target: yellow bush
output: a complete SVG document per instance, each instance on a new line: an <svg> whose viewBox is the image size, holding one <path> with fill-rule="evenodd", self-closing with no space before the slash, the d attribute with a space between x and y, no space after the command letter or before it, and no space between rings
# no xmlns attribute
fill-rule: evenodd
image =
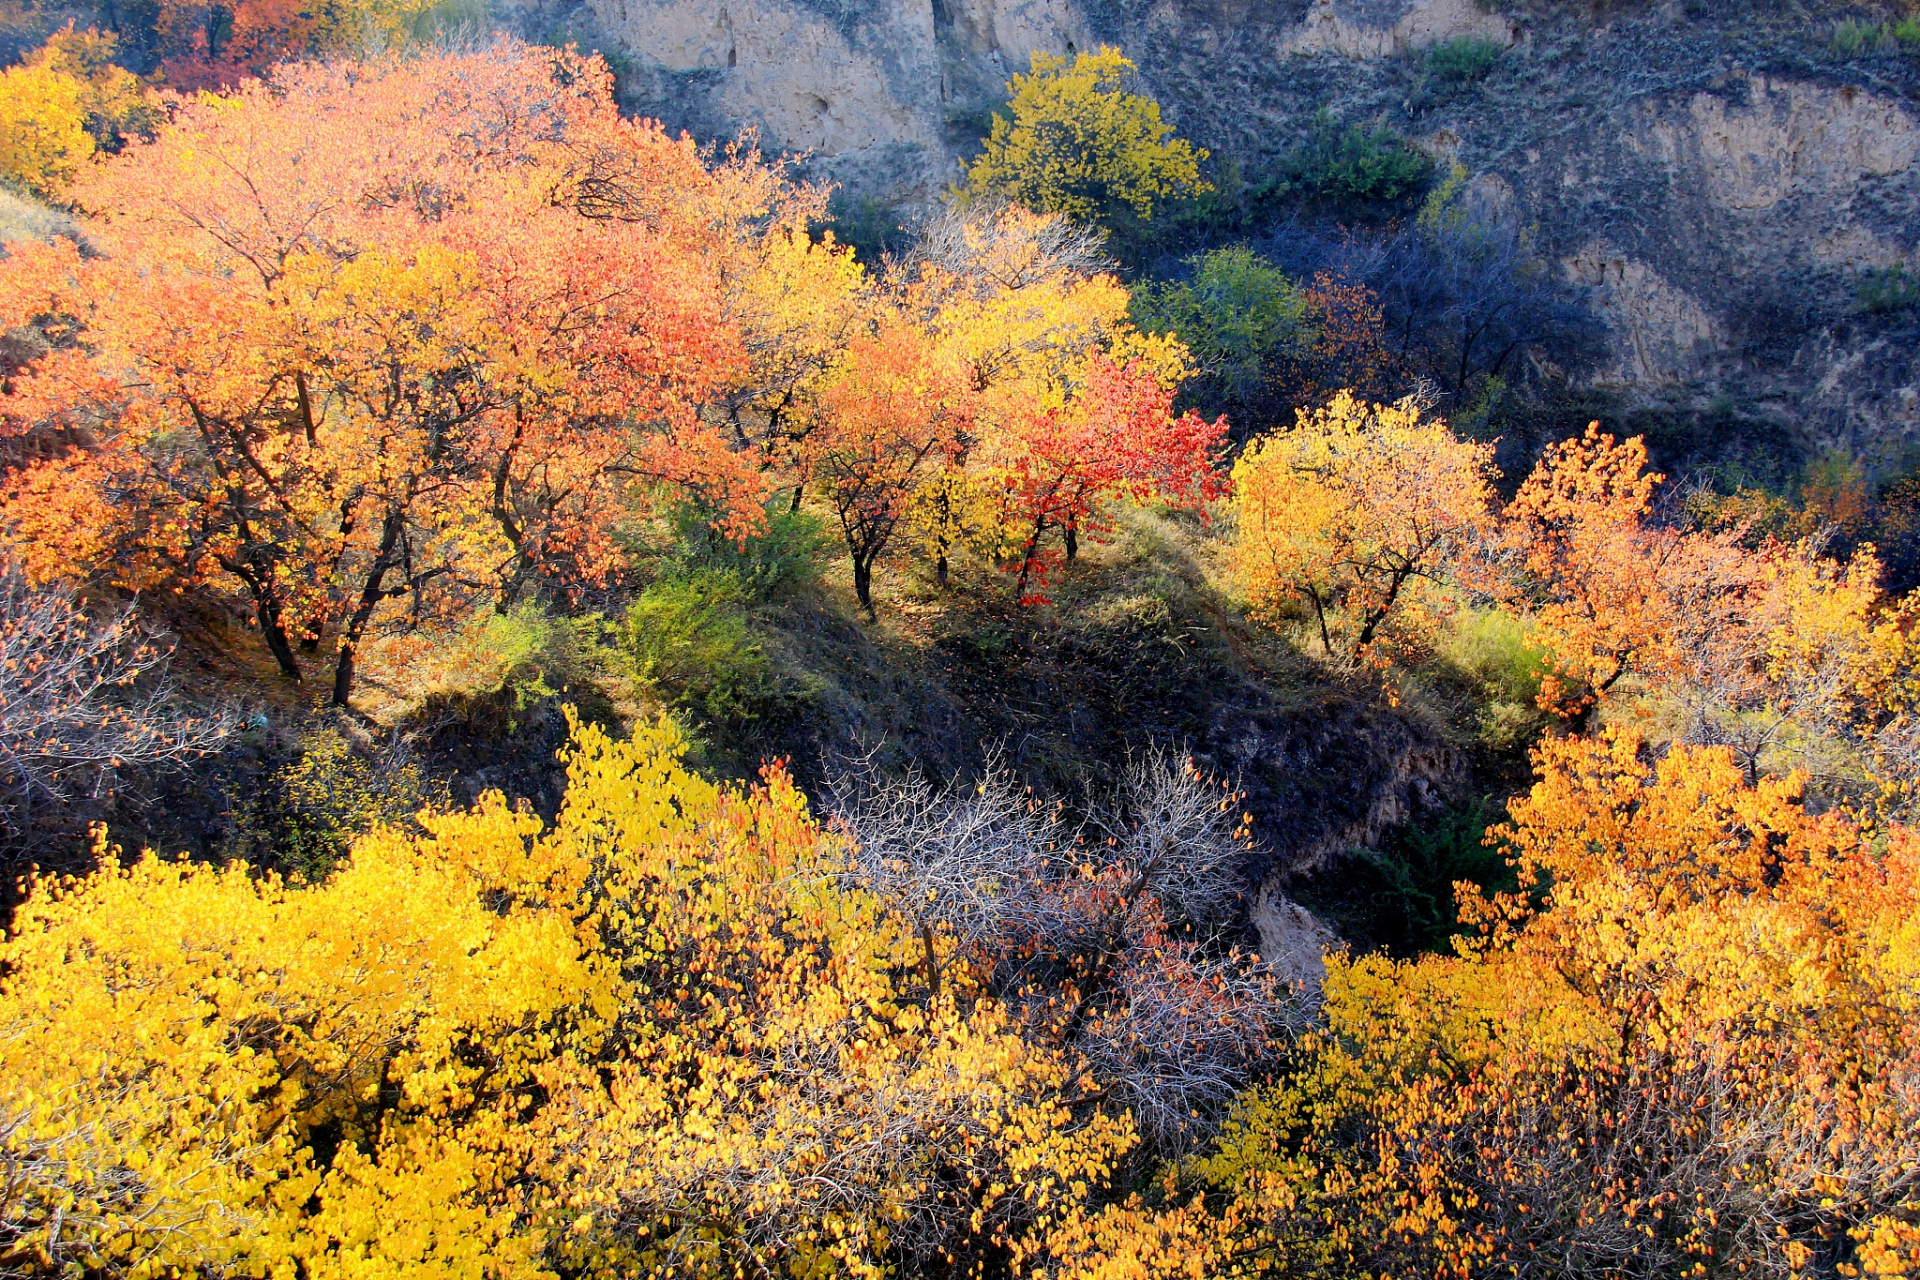
<svg viewBox="0 0 1920 1280"><path fill-rule="evenodd" d="M86 129L88 87L76 79L43 66L17 66L0 73L0 173L43 195L56 195L94 153L96 143Z"/></svg>
<svg viewBox="0 0 1920 1280"><path fill-rule="evenodd" d="M1090 1088L1055 1050L1027 1043L1002 1010L957 988L932 997L917 983L923 944L904 920L848 881L845 855L782 776L749 793L719 789L685 772L675 732L663 726L621 743L576 725L565 810L552 830L491 794L471 813L422 815L423 836L376 830L328 880L312 885L148 857L83 878L37 884L0 956L0 1143L9 1172L0 1204L9 1273L482 1277L880 1273L893 1251L979 1251L1103 1173L1132 1140L1128 1122L1071 1105Z"/></svg>

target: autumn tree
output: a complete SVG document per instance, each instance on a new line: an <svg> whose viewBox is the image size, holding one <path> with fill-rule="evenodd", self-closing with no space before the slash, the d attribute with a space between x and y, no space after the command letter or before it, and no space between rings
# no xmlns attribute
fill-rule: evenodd
<svg viewBox="0 0 1920 1280"><path fill-rule="evenodd" d="M1677 748L1653 765L1630 734L1546 743L1537 755L1538 782L1493 833L1520 873L1518 892L1469 901L1457 955L1412 960L1329 957L1322 1029L1282 1080L1249 1093L1210 1154L1172 1173L1157 1205L1135 1202L1073 1216L1049 1242L1062 1274L1098 1276L1126 1261L1131 1274L1420 1275L1804 1275L1817 1260L1841 1274L1901 1276L1920 1258L1913 1209L1920 1123L1913 1087L1920 1064L1911 922L1920 899L1920 848L1909 831L1865 832L1836 815L1809 813L1795 778L1749 784L1725 749Z"/></svg>
<svg viewBox="0 0 1920 1280"><path fill-rule="evenodd" d="M336 636L335 702L350 697L356 649L382 612L400 604L415 621L469 597L506 607L531 587L601 581L618 565L611 533L634 484L663 481L704 494L734 533L759 520L762 479L692 407L740 355L734 332L719 320L712 248L728 233L727 186L704 168L692 145L617 116L604 68L591 60L504 44L482 52L281 70L274 81L182 107L154 144L105 165L75 196L94 212L99 255L81 257L70 244L27 250L8 262L10 313L68 333L15 386L6 413L25 421L72 414L75 384L91 380L88 461L136 517L114 554L135 573L232 584L250 598L267 644L286 675L302 673L294 645Z"/></svg>
<svg viewBox="0 0 1920 1280"><path fill-rule="evenodd" d="M1174 136L1173 128L1162 121L1158 103L1125 88L1135 68L1116 48L1104 47L1097 53L1080 53L1071 59L1035 50L1028 74L1014 76L1007 86L1012 97L1006 114L996 114L982 153L970 167L967 194L974 201L1005 199L1042 213L1060 213L1080 221L1101 221L1124 209L1141 218L1150 218L1157 204L1210 190L1197 167L1209 154Z"/></svg>
<svg viewBox="0 0 1920 1280"><path fill-rule="evenodd" d="M421 18L436 6L428 0L335 0L325 5L306 5L284 0L159 0L150 11L150 35L161 73L169 84L184 90L225 90L267 74L278 63L342 56L401 46L414 34Z"/></svg>
<svg viewBox="0 0 1920 1280"><path fill-rule="evenodd" d="M1396 648L1418 647L1425 620L1448 607L1445 589L1458 584L1473 552L1491 530L1492 447L1456 439L1439 420L1424 421L1413 404L1368 405L1343 392L1324 408L1300 411L1295 428L1256 441L1240 456L1233 473L1237 517L1236 566L1254 609L1270 617L1289 604L1306 606L1325 655L1349 664L1382 658Z"/></svg>
<svg viewBox="0 0 1920 1280"><path fill-rule="evenodd" d="M1191 369L1186 349L1178 341L1136 330L1128 319L1129 294L1112 275L1098 235L1063 218L1010 207L987 213L954 210L933 221L884 283L887 296L902 318L927 330L940 360L960 370L971 404L971 443L938 457L908 501L913 542L933 560L944 583L949 557L964 548L990 561L1007 557L1030 577L1054 558L1044 539L1067 528L1053 521L1076 503L1095 506L1137 482L1148 492L1154 480L1137 454L1102 461L1138 474L1117 488L1111 475L1098 482L1098 497L1056 468L1075 468L1068 438L1045 439L1047 417L1089 425L1089 386L1114 387L1135 377L1175 389ZM1194 463L1190 444L1169 433L1168 475ZM1030 497L1045 503L1058 496L1069 505L1046 513L1023 503ZM1079 443L1095 449L1100 431L1115 429L1116 420L1106 419ZM1138 420L1143 430L1159 430L1176 419L1154 426L1149 413ZM1045 477L1052 467L1061 482L1051 497ZM1032 453L1036 441L1053 457Z"/></svg>
<svg viewBox="0 0 1920 1280"><path fill-rule="evenodd" d="M828 792L836 823L855 841L854 860L862 880L913 923L922 958L921 981L933 992L973 984L1016 1014L1030 1039L1076 1050L1129 1108L1151 1154L1176 1157L1204 1140L1240 1088L1273 1059L1285 1034L1304 1017L1305 1003L1256 959L1231 944L1240 898L1239 871L1248 835L1233 791L1171 753L1150 749L1132 758L1113 793L1098 801L1085 827L1075 828L1058 803L1044 803L993 760L979 782L938 786L917 774L892 779L865 767L842 772Z"/></svg>
<svg viewBox="0 0 1920 1280"><path fill-rule="evenodd" d="M820 396L821 423L804 443L807 468L839 525L851 560L856 598L872 619L871 579L875 562L890 544L924 468L964 449L971 414L969 390L961 367L937 353L925 332L896 320L884 323L872 337L854 340Z"/></svg>
<svg viewBox="0 0 1920 1280"><path fill-rule="evenodd" d="M49 66L30 63L0 70L0 173L44 197L58 197L95 152L95 141L86 128L87 89L84 83Z"/></svg>
<svg viewBox="0 0 1920 1280"><path fill-rule="evenodd" d="M1081 536L1100 536L1108 529L1107 503L1124 495L1143 501L1153 497L1178 505L1200 507L1227 492L1219 463L1228 429L1224 416L1210 423L1191 410L1177 417L1172 410L1174 393L1138 361L1122 366L1099 354L1087 366L1085 384L1063 405L1025 412L1008 432L993 472L1002 487L1003 518L1013 534L1010 557L1016 577L1015 597L1023 602L1039 602L1037 590L1057 560L1073 563ZM1060 536L1058 552L1047 544L1051 533Z"/></svg>
<svg viewBox="0 0 1920 1280"><path fill-rule="evenodd" d="M779 204L779 214L762 234L742 236L720 260L722 317L739 331L746 359L730 370L702 407L702 417L718 426L737 449L752 453L763 470L791 488L791 507L799 508L808 480L806 439L821 422L820 397L832 370L845 364L851 342L871 329L880 300L875 282L847 248L809 234L807 220L825 210L816 193L767 189L766 174L736 155L731 176L762 189L743 205Z"/></svg>
<svg viewBox="0 0 1920 1280"><path fill-rule="evenodd" d="M85 115L85 126L98 151L113 154L133 140L149 138L165 113L163 103L142 79L119 65L120 43L117 33L89 28L81 31L71 22L23 58L23 65L43 67L82 84L80 106Z"/></svg>
<svg viewBox="0 0 1920 1280"><path fill-rule="evenodd" d="M130 770L178 767L214 753L237 726L232 710L218 709L196 715L181 705L177 683L170 678L171 644L139 627L130 607L101 608L94 617L71 591L55 586L33 586L14 571L0 578L0 797L0 820L16 839L34 817L78 797L96 798Z"/></svg>

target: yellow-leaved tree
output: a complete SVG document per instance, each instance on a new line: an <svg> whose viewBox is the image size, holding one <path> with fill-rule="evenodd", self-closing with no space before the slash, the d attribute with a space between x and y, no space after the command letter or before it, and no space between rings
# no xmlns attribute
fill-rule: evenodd
<svg viewBox="0 0 1920 1280"><path fill-rule="evenodd" d="M1027 75L1015 75L1007 85L1012 97L1006 115L996 114L982 152L969 169L969 196L1010 201L1042 213L1060 213L1082 221L1108 220L1121 210L1149 219L1158 204L1211 190L1198 171L1208 153L1174 136L1174 128L1163 121L1157 101L1126 89L1135 67L1117 48L1103 47L1096 53L1080 53L1071 59L1035 50Z"/></svg>
<svg viewBox="0 0 1920 1280"><path fill-rule="evenodd" d="M23 65L0 70L0 173L42 196L57 197L95 151L94 138L87 132L87 84L48 65Z"/></svg>
<svg viewBox="0 0 1920 1280"><path fill-rule="evenodd" d="M1445 588L1460 577L1491 525L1492 446L1456 439L1441 420L1423 420L1413 404L1371 405L1343 391L1322 409L1300 411L1296 428L1257 440L1242 454L1232 474L1239 521L1235 563L1255 612L1271 615L1283 608L1305 606L1325 655L1349 664L1377 659L1392 649L1419 648L1431 616L1450 607Z"/></svg>
<svg viewBox="0 0 1920 1280"><path fill-rule="evenodd" d="M1127 1117L1104 1112L1065 1052L1024 1039L1003 1010L954 983L933 994L920 982L926 939L850 876L848 852L777 771L750 792L718 788L686 772L671 728L644 730L628 743L576 725L566 805L552 829L493 794L471 813L423 813L419 837L377 829L329 879L312 884L154 857L35 887L0 958L0 1139L9 1173L0 1190L0 1265L19 1273L520 1276L879 1274L902 1259L978 1257L1057 1211L1070 1189L1097 1182L1134 1140Z"/></svg>

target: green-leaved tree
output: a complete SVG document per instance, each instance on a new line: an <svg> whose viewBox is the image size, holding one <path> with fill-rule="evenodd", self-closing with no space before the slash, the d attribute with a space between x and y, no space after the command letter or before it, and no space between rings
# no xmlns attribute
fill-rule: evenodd
<svg viewBox="0 0 1920 1280"><path fill-rule="evenodd" d="M1145 331L1176 336L1191 351L1198 374L1186 391L1206 411L1240 414L1258 406L1269 389L1276 362L1312 343L1306 298L1288 277L1246 246L1228 246L1187 259L1192 272L1190 279L1140 287L1134 291L1130 309L1134 322Z"/></svg>

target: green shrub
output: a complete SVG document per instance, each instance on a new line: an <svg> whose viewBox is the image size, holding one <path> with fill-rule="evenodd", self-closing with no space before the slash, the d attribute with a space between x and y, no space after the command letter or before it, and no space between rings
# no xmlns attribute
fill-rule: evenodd
<svg viewBox="0 0 1920 1280"><path fill-rule="evenodd" d="M1449 950L1451 937L1462 932L1454 883L1466 881L1490 891L1513 891L1517 879L1500 852L1484 844L1487 828L1504 816L1490 798L1451 806L1389 833L1378 849L1353 849L1314 876L1294 883L1289 895L1335 927L1360 951L1382 950L1401 958Z"/></svg>
<svg viewBox="0 0 1920 1280"><path fill-rule="evenodd" d="M834 536L823 520L812 512L791 510L790 495L781 495L769 503L762 532L741 541L712 528L710 512L691 502L674 509L663 534L651 540L637 539L629 547L631 559L644 578L660 580L712 572L731 576L750 599L764 599L813 584L838 548Z"/></svg>
<svg viewBox="0 0 1920 1280"><path fill-rule="evenodd" d="M1898 49L1902 46L1920 45L1920 16L1909 16L1894 22L1873 22L1851 19L1840 21L1834 28L1832 43L1833 50L1844 57L1856 57Z"/></svg>
<svg viewBox="0 0 1920 1280"><path fill-rule="evenodd" d="M1466 881L1485 889L1512 890L1515 876L1502 854L1484 844L1487 827L1504 816L1493 806L1483 801L1451 807L1435 819L1400 829L1371 860L1384 882L1374 901L1380 911L1380 934L1388 949L1403 954L1448 951L1451 937L1460 932L1455 882Z"/></svg>
<svg viewBox="0 0 1920 1280"><path fill-rule="evenodd" d="M1465 37L1437 42L1427 48L1422 58L1422 65L1427 74L1450 84L1463 85L1479 81L1492 71L1505 55L1506 46L1498 42Z"/></svg>
<svg viewBox="0 0 1920 1280"><path fill-rule="evenodd" d="M776 707L779 691L773 666L755 635L747 612L751 596L737 575L726 571L702 570L682 578L663 579L648 587L631 605L621 632L621 645L637 680L655 691L671 708L692 718L698 727L728 731L762 718Z"/></svg>
<svg viewBox="0 0 1920 1280"><path fill-rule="evenodd" d="M1532 743L1546 727L1549 717L1538 708L1537 700L1546 671L1545 657L1527 643L1524 623L1500 609L1467 609L1456 615L1437 647L1439 661L1471 686L1475 694L1474 731L1481 744L1496 752L1516 753Z"/></svg>
<svg viewBox="0 0 1920 1280"><path fill-rule="evenodd" d="M1875 314L1886 314L1920 305L1920 278L1910 273L1902 264L1890 267L1870 270L1862 274L1856 286L1856 297L1865 311Z"/></svg>
<svg viewBox="0 0 1920 1280"><path fill-rule="evenodd" d="M1346 203L1356 203L1397 200L1422 188L1432 175L1433 163L1393 130L1384 127L1366 128L1356 124L1343 126L1324 108L1316 117L1303 144L1284 160L1274 181L1262 192L1275 195L1292 190Z"/></svg>
<svg viewBox="0 0 1920 1280"><path fill-rule="evenodd" d="M604 621L596 613L573 618L554 617L536 601L526 600L504 613L485 608L453 627L437 630L424 628L375 639L363 648L361 665L368 712L387 724L407 720L414 730L456 724L485 736L510 735L549 708L560 693L591 683L598 663Z"/></svg>
<svg viewBox="0 0 1920 1280"><path fill-rule="evenodd" d="M828 201L826 221L822 229L831 231L837 241L851 247L860 263L876 268L886 257L900 254L910 245L912 235L900 205L870 197L855 197L837 189Z"/></svg>

